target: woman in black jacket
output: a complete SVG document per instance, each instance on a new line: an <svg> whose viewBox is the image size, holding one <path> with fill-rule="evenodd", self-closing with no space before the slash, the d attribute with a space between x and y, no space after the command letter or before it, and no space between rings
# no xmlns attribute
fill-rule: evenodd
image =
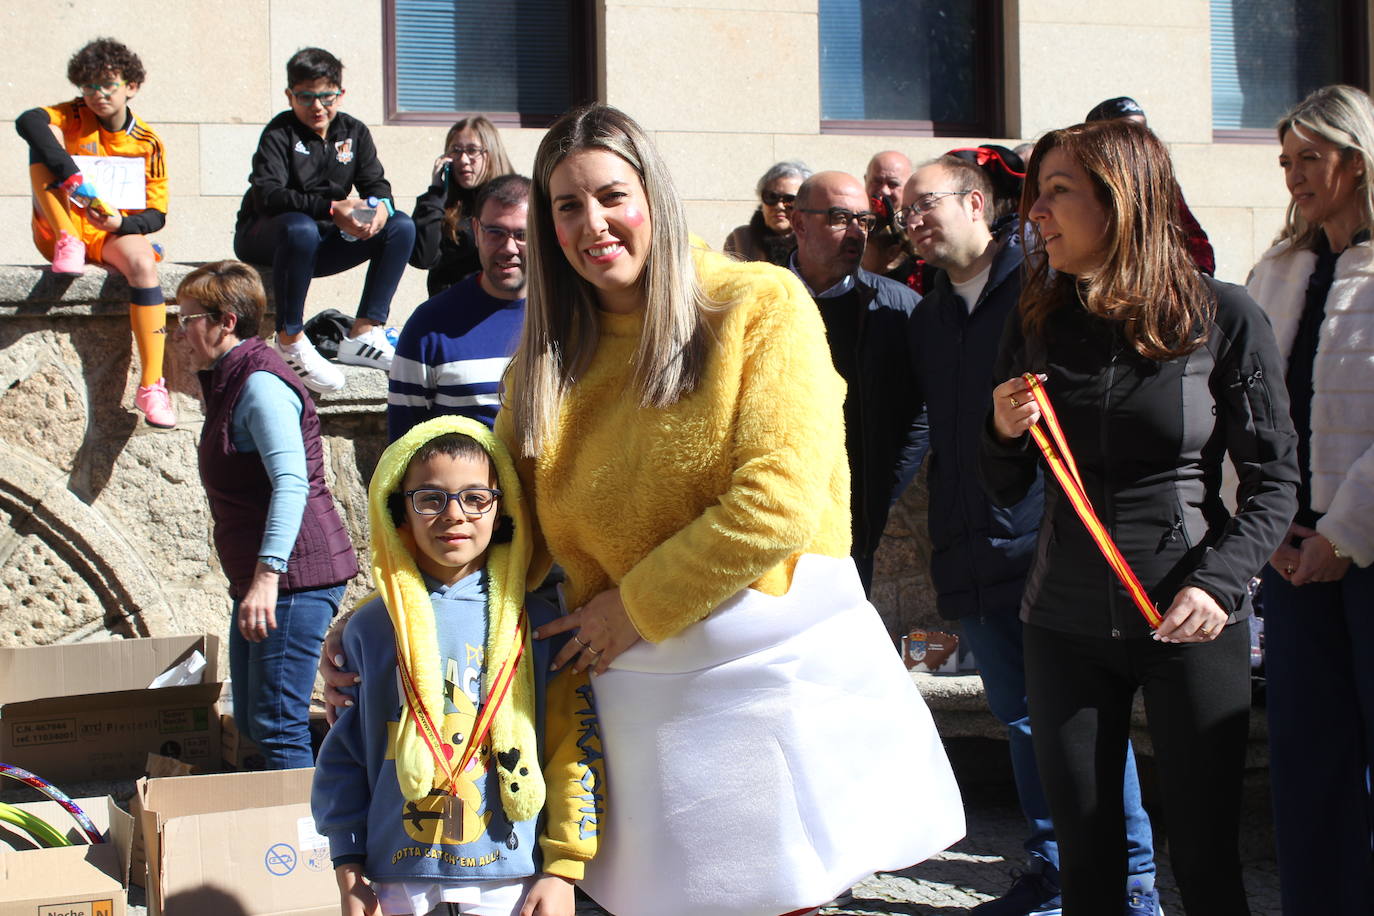
<svg viewBox="0 0 1374 916"><path fill-rule="evenodd" d="M1119 912L1126 871L1120 761L1127 741L1133 697L1142 688L1157 762L1174 872L1188 913L1218 916L1248 913L1237 847L1241 779L1248 726L1248 584L1283 537L1295 509L1295 442L1277 348L1266 318L1242 289L1203 277L1192 264L1176 225L1175 181L1166 148L1148 130L1126 121L1108 121L1053 131L1038 142L1021 205L1041 241L1032 249L1018 319L1008 324L998 360L992 414L981 448L981 469L990 497L1003 506L1019 501L1031 485L1040 455L1027 433L1042 411L1020 374L1036 372L1058 416L1096 513L1164 619L1153 629L1116 577L1056 479L1046 472L1046 502L1036 555L1022 601L1028 694L1037 757L1060 844L1064 913L1085 916ZM1222 462L1228 455L1239 471L1238 513L1231 517L1221 499Z"/></svg>
<svg viewBox="0 0 1374 916"><path fill-rule="evenodd" d="M410 265L427 270L427 290L430 296L436 295L479 269L478 251L471 223L474 202L482 186L490 179L514 172L496 127L485 116L477 115L456 121L446 134L444 150L434 163L431 185L417 200L412 215L416 230Z"/></svg>

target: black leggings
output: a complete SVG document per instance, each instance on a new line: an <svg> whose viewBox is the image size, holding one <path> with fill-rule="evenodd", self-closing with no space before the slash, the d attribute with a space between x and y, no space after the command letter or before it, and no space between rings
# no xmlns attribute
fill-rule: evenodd
<svg viewBox="0 0 1374 916"><path fill-rule="evenodd" d="M1238 827L1250 698L1247 621L1229 625L1213 643L1188 645L1159 643L1147 638L1120 640L1067 634L1027 624L1024 630L1025 666L1033 742L1060 849L1060 876L1065 916L1095 916L1121 912L1126 888L1126 857L1121 762L1128 738L1133 697L1142 688L1161 788L1171 862L1187 912L1196 916L1248 916L1238 849Z"/></svg>

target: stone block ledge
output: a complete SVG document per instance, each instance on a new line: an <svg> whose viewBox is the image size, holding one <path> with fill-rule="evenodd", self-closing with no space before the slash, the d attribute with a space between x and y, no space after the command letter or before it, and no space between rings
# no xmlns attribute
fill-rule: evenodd
<svg viewBox="0 0 1374 916"><path fill-rule="evenodd" d="M128 283L121 274L99 265L88 265L82 276L55 275L47 265L0 265L0 319L67 318L123 318L127 313L130 294ZM326 415L337 415L382 412L386 406L387 378L384 373L359 367L341 366L347 381L345 388L338 392L314 395L319 413ZM183 278L204 262L164 262L159 265L159 278L174 321L178 310L175 301L175 291ZM272 315L270 269L258 267L258 271L268 292L267 318Z"/></svg>
<svg viewBox="0 0 1374 916"><path fill-rule="evenodd" d="M114 315L123 314L130 300L129 284L121 274L99 265L87 265L85 274L78 276L56 275L47 265L2 265L0 269L0 316L57 316ZM199 264L165 262L159 265L159 274L165 298L172 303L178 283Z"/></svg>

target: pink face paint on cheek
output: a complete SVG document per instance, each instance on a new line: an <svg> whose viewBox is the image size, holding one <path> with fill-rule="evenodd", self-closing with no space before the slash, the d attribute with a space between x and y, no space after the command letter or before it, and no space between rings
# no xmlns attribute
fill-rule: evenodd
<svg viewBox="0 0 1374 916"><path fill-rule="evenodd" d="M625 210L623 216L624 221L630 228L636 228L643 224L645 220L645 215L638 207L632 206L628 206Z"/></svg>

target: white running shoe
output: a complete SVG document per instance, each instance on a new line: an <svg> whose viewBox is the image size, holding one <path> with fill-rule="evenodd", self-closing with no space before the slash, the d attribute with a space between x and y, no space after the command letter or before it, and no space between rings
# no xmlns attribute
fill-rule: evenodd
<svg viewBox="0 0 1374 916"><path fill-rule="evenodd" d="M357 337L346 337L339 342L337 361L341 363L376 369L386 372L390 370L395 353L395 349L386 336L384 327L373 326Z"/></svg>
<svg viewBox="0 0 1374 916"><path fill-rule="evenodd" d="M327 393L341 390L345 385L345 377L342 371L332 364L321 355L307 337L303 335L295 343L284 345L274 338L274 345L277 352L291 369L296 373L306 387L317 393Z"/></svg>

